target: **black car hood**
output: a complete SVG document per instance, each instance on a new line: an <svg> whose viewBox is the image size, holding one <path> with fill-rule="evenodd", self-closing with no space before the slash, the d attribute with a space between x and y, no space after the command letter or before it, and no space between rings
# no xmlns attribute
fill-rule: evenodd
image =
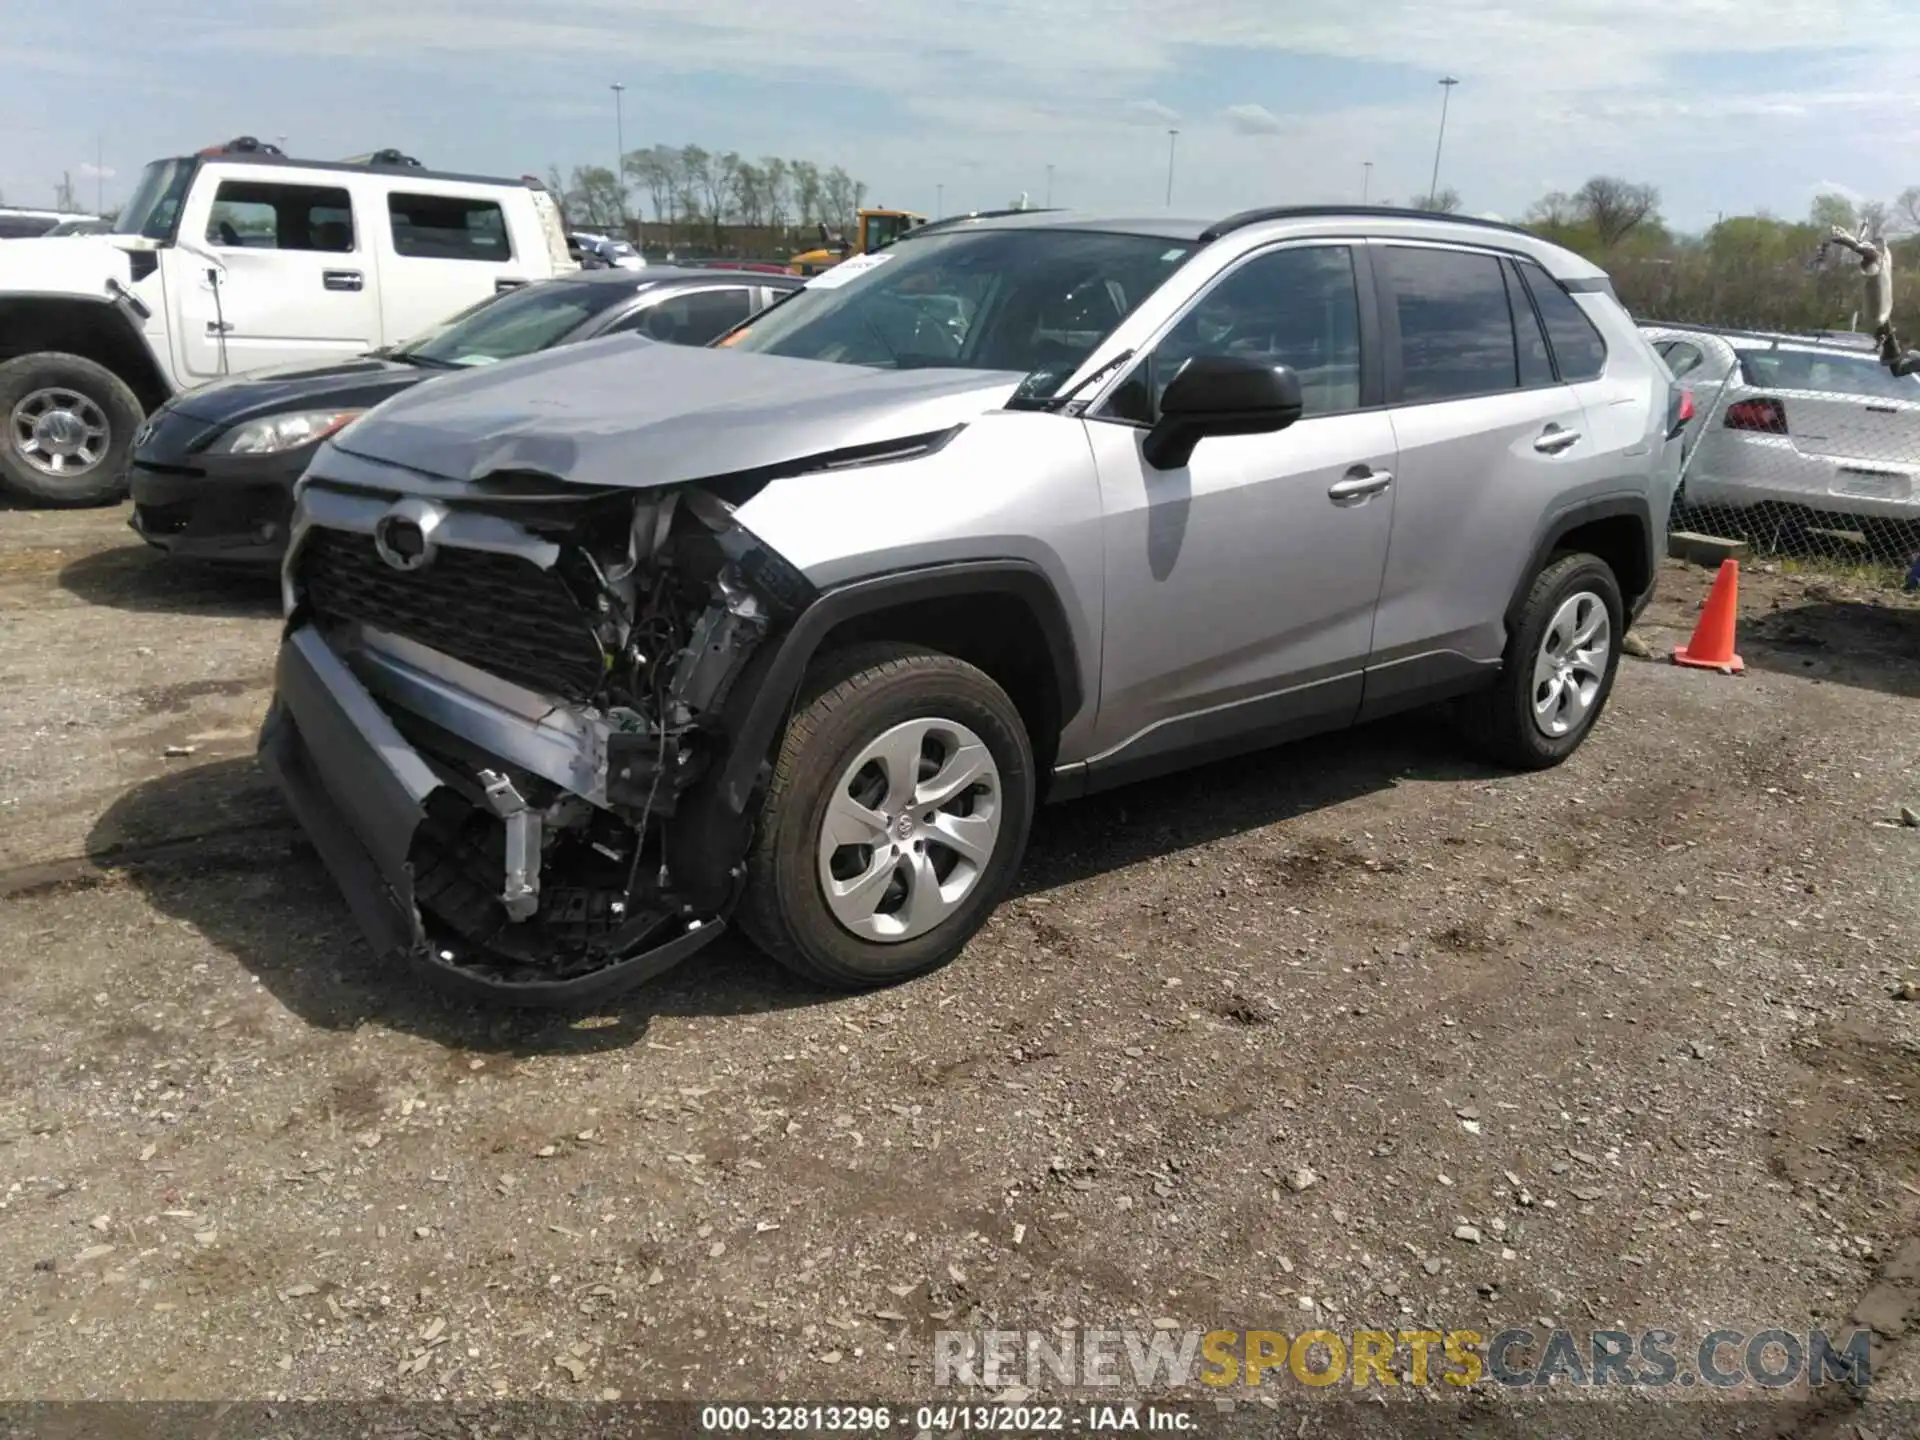
<svg viewBox="0 0 1920 1440"><path fill-rule="evenodd" d="M249 420L306 410L336 407L343 409L371 408L421 380L451 372L404 364L373 355L331 363L274 367L216 381L177 396L169 407L181 416L223 427Z"/></svg>
<svg viewBox="0 0 1920 1440"><path fill-rule="evenodd" d="M328 444L352 455L463 483L510 472L531 472L592 486L649 488L796 462L821 454L939 432L1004 405L1023 377L1018 373L930 369L894 371L717 349L689 348L620 335L457 374L391 401Z"/></svg>

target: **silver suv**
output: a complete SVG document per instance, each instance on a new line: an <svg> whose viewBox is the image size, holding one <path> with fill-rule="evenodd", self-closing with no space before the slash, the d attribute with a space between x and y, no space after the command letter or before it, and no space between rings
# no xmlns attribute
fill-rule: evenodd
<svg viewBox="0 0 1920 1440"><path fill-rule="evenodd" d="M1455 700L1467 733L1495 758L1522 769L1556 765L1582 742L1607 704L1623 631L1649 597L1677 469L1681 394L1593 265L1515 228L1394 211L1291 208L1194 223L1027 212L935 224L831 270L702 351L611 339L451 377L391 400L331 439L304 478L285 580L289 619L262 753L374 941L444 978L530 1003L580 1000L639 982L706 945L731 923L802 975L847 988L894 982L944 964L982 924L1019 867L1035 805L1438 700Z"/></svg>

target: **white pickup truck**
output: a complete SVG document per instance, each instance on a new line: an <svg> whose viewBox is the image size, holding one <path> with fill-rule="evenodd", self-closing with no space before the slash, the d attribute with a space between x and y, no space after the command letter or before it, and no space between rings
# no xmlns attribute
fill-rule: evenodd
<svg viewBox="0 0 1920 1440"><path fill-rule="evenodd" d="M0 487L42 506L109 502L123 492L126 460L143 417L179 390L252 369L355 355L398 342L490 294L580 268L569 254L560 203L538 182L435 173L392 151L351 163L296 161L245 137L196 155L149 163L111 233L7 241L0 252Z"/></svg>

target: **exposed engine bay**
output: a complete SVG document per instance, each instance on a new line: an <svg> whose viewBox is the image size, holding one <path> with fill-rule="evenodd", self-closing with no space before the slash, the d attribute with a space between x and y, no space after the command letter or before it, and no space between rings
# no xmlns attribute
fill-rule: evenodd
<svg viewBox="0 0 1920 1440"><path fill-rule="evenodd" d="M437 778L406 856L426 961L494 987L578 979L641 954L725 911L712 874L683 885L669 838L686 802L728 748L727 703L744 670L766 641L814 598L808 580L733 520L731 506L700 488L606 492L527 484L464 488L457 503L308 484L288 572L290 628L311 622Z"/></svg>

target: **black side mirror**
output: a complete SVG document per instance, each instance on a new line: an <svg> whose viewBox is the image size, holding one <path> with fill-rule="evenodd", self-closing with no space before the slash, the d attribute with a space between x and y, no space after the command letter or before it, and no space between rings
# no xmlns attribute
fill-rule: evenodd
<svg viewBox="0 0 1920 1440"><path fill-rule="evenodd" d="M1196 356L1184 363L1162 396L1159 419L1143 440L1143 457L1158 470L1185 467L1199 441L1205 437L1276 433L1298 421L1303 413L1302 387L1293 369L1235 356Z"/></svg>

